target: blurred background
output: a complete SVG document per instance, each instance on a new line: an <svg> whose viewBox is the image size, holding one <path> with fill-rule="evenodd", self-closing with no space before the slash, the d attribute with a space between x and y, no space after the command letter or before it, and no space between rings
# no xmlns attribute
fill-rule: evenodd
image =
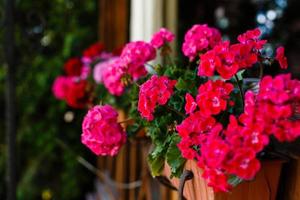
<svg viewBox="0 0 300 200"><path fill-rule="evenodd" d="M80 143L81 123L85 110L75 110L68 107L64 102L56 100L53 96L51 90L52 83L55 77L62 72L62 66L67 59L73 56L79 56L86 47L97 41L103 42L107 50L113 50L131 40L145 39L149 41L151 34L163 26L172 30L177 36L177 41L175 45L176 53L180 57L181 44L185 33L193 24L206 23L211 26L217 27L223 33L225 38L235 41L238 34L258 26L263 31L263 37L270 41L264 50L265 54L271 56L277 46L284 44L289 63L288 71L292 72L294 77L300 78L300 16L299 12L300 1L296 0L147 0L91 0L87 1L75 0L42 0L38 1L22 0L14 0L14 9L6 5L13 1L5 0L0 2L0 38L1 42L0 51L0 105L1 109L0 118L0 199L7 198L8 187L6 183L8 154L13 156L13 169L16 169L16 188L17 199L96 199L99 192L99 183L95 181L97 176L81 162L79 158L83 158L90 164L97 167L101 170L116 171L124 169L129 170L132 157L125 149L123 154L114 160L102 160L94 156ZM159 187L151 186L155 183L149 181L148 185L151 189L139 195L140 185L135 186L132 194L126 189L117 199L158 199L158 196L165 195L162 199L170 199L171 192L163 191L155 196L153 192ZM120 182L139 181L139 171L145 165L140 165L135 168L136 172L134 178L128 177L129 171L125 171L121 173L111 173L112 178L121 174ZM16 138L12 137L12 148L17 151L9 154L6 134L16 132ZM8 87L9 81L9 65L13 63L13 76L12 87ZM9 124L5 114L11 112L14 119L12 128L8 129ZM7 98L7 92L8 88L13 91L11 98ZM14 18L13 24L9 24L9 12ZM13 42L8 40L7 34L11 34L14 38ZM14 48L13 54L9 55L7 49ZM10 26L14 26L13 32L8 31ZM131 150L144 144L136 147L124 147ZM267 73L278 73L270 69ZM142 159L136 155L135 160Z"/></svg>

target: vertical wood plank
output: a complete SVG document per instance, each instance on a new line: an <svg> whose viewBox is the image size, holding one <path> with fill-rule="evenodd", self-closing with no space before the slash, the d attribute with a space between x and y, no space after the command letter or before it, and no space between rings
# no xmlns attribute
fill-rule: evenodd
<svg viewBox="0 0 300 200"><path fill-rule="evenodd" d="M261 171L257 175L253 181L244 182L240 184L236 187L229 193L215 193L212 188L208 187L207 183L201 176L201 170L197 166L195 161L188 160L185 166L185 169L193 171L194 175L193 179L186 182L184 190L184 195L187 199L192 200L241 200L265 200L267 199L272 200L276 200L276 195L278 183L282 165L283 162L279 161L272 161L263 163ZM177 187L179 186L179 179L174 177L171 181L174 186ZM167 177L170 173L170 169L169 166L165 165L164 172Z"/></svg>
<svg viewBox="0 0 300 200"><path fill-rule="evenodd" d="M99 0L99 26L98 24L99 30L99 40L105 43L106 49L110 51L123 45L128 41L129 29L129 0Z"/></svg>
<svg viewBox="0 0 300 200"><path fill-rule="evenodd" d="M299 200L300 198L300 160L292 160L292 161L288 163L285 169L285 177L283 177L284 184L281 185L284 186L281 196L282 199L285 200Z"/></svg>
<svg viewBox="0 0 300 200"><path fill-rule="evenodd" d="M135 142L130 146L130 150L129 165L130 163L129 172L129 181L132 182L137 180L137 174L136 176L137 170L137 143ZM129 199L136 199L135 194L135 189L131 189L129 192Z"/></svg>
<svg viewBox="0 0 300 200"><path fill-rule="evenodd" d="M126 146L127 145L123 146L116 159L116 166L117 164L116 170L116 174L115 181L121 183L125 182L125 169L124 171L125 165L125 161L124 163L126 156ZM125 192L125 190L118 188L118 191L119 195L117 199L121 200L126 199Z"/></svg>

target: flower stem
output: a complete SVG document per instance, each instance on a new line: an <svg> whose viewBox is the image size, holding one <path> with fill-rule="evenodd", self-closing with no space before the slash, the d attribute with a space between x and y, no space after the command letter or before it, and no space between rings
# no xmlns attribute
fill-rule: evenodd
<svg viewBox="0 0 300 200"><path fill-rule="evenodd" d="M134 84L139 87L141 86L135 81L134 80Z"/></svg>
<svg viewBox="0 0 300 200"><path fill-rule="evenodd" d="M129 122L133 120L132 118L127 118L129 119L126 119L122 121L118 122L120 124Z"/></svg>
<svg viewBox="0 0 300 200"><path fill-rule="evenodd" d="M243 86L241 86L239 81L240 81L237 75L235 74L234 76L237 83L239 89L240 95L242 102L242 106L244 110L244 93L242 87Z"/></svg>
<svg viewBox="0 0 300 200"><path fill-rule="evenodd" d="M155 71L155 67L152 65L148 63L145 63L145 65L151 68Z"/></svg>
<svg viewBox="0 0 300 200"><path fill-rule="evenodd" d="M167 105L165 105L167 109L176 113L177 114L182 117L185 117L185 114L180 112L173 108Z"/></svg>
<svg viewBox="0 0 300 200"><path fill-rule="evenodd" d="M175 66L175 64L172 59L170 55L168 54L164 57L166 57L168 64L173 65L171 66Z"/></svg>
<svg viewBox="0 0 300 200"><path fill-rule="evenodd" d="M260 61L259 64L260 67L259 72L259 79L262 79L264 71L263 66L263 65Z"/></svg>

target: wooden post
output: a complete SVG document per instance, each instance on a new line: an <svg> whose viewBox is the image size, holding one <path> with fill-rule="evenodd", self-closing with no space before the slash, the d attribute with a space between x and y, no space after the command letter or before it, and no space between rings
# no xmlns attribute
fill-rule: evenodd
<svg viewBox="0 0 300 200"><path fill-rule="evenodd" d="M105 44L107 50L111 51L123 45L128 41L129 29L129 0L99 0L99 40Z"/></svg>

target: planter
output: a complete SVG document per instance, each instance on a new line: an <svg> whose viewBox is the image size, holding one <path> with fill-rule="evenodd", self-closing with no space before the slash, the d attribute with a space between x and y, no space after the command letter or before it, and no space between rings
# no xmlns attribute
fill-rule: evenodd
<svg viewBox="0 0 300 200"><path fill-rule="evenodd" d="M194 177L190 180L186 181L183 191L184 197L188 200L252 200L275 200L276 196L278 183L283 162L281 161L267 161L263 162L261 169L253 181L244 182L240 184L236 187L229 193L215 193L212 188L208 187L206 181L201 177L202 171L197 165L195 161L186 161L185 169L193 172ZM176 178L169 179L173 185L177 188L179 188L180 180ZM170 173L170 167L166 164L164 169L163 174L169 177Z"/></svg>

